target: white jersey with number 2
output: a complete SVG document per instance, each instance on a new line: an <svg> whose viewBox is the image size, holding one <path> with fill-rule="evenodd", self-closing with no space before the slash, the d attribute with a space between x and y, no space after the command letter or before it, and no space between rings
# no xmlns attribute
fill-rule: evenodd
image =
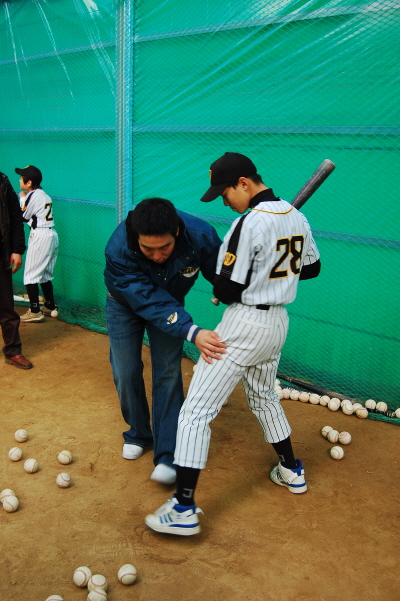
<svg viewBox="0 0 400 601"><path fill-rule="evenodd" d="M35 189L26 196L24 200L24 205L22 208L24 220L29 222L29 224L33 229L40 228L46 228L53 227L54 223L52 211L52 199L41 189Z"/></svg>

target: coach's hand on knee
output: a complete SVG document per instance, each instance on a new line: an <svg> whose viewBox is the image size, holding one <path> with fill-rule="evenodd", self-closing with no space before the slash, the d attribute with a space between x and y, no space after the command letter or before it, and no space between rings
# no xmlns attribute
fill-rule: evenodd
<svg viewBox="0 0 400 601"><path fill-rule="evenodd" d="M222 340L220 336L213 331L202 329L197 333L195 340L195 344L199 350L204 360L208 363L212 363L212 358L217 359L222 359L221 355L226 353L227 346Z"/></svg>

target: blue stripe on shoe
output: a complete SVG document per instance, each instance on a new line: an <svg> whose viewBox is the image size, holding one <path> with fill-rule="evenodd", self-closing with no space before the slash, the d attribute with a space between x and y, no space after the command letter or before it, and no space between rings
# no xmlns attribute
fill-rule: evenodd
<svg viewBox="0 0 400 601"><path fill-rule="evenodd" d="M302 483L300 484L289 484L289 486L294 487L303 487L307 484L306 483Z"/></svg>

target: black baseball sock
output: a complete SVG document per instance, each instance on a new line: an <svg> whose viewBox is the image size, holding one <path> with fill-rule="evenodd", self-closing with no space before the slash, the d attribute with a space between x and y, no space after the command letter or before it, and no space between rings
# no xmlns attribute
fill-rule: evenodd
<svg viewBox="0 0 400 601"><path fill-rule="evenodd" d="M194 494L201 469L176 466L177 476L177 488L176 497L179 504L187 506L194 505Z"/></svg>
<svg viewBox="0 0 400 601"><path fill-rule="evenodd" d="M46 282L41 284L42 291L45 298L45 305L48 309L52 310L55 309L55 303L53 289L52 281L48 281Z"/></svg>
<svg viewBox="0 0 400 601"><path fill-rule="evenodd" d="M271 443L274 449L278 455L281 465L289 469L296 469L297 466L292 447L290 437L289 437L284 440L277 443Z"/></svg>
<svg viewBox="0 0 400 601"><path fill-rule="evenodd" d="M26 285L27 293L29 298L31 310L34 313L39 313L40 311L39 300L39 287L37 283L33 284L28 284Z"/></svg>

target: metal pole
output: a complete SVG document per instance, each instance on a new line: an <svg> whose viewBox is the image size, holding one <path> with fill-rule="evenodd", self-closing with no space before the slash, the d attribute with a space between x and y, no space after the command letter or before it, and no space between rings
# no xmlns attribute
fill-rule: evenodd
<svg viewBox="0 0 400 601"><path fill-rule="evenodd" d="M127 212L131 209L133 201L133 151L132 128L133 106L133 74L134 70L133 59L134 13L134 0L118 0L116 15L116 219L118 224L126 218Z"/></svg>

